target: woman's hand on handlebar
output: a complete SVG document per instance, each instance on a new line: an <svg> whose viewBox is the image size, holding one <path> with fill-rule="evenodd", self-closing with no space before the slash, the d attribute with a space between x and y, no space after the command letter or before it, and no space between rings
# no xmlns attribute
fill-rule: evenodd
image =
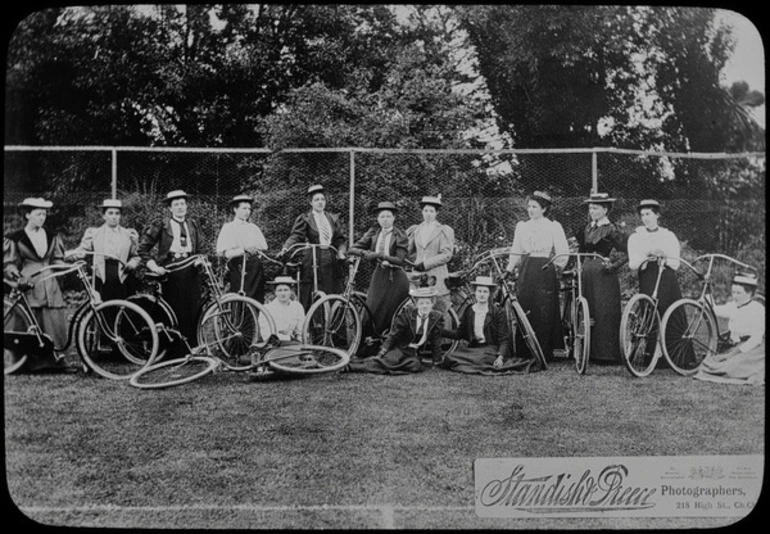
<svg viewBox="0 0 770 534"><path fill-rule="evenodd" d="M164 267L158 266L156 262L151 259L146 263L146 267L153 273L160 276L164 275L168 272Z"/></svg>

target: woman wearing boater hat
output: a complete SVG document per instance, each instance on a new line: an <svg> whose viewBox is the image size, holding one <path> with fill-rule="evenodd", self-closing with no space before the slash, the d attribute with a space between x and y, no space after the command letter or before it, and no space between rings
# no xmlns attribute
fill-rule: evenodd
<svg viewBox="0 0 770 534"><path fill-rule="evenodd" d="M85 257L84 252L95 252L99 254L106 254L116 257L119 261L110 257L98 255L93 256L93 265L96 281L96 290L100 292L102 300L125 299L133 292L133 285L128 283L130 272L135 270L141 262L138 252L138 234L136 230L121 226L122 202L116 199L105 199L100 206L104 223L98 227L90 227L86 229L80 244L76 249L67 252L67 258L80 259Z"/></svg>
<svg viewBox="0 0 770 534"><path fill-rule="evenodd" d="M64 263L64 246L60 236L45 229L44 225L48 212L54 203L41 198L27 198L18 205L25 220L25 227L9 234L4 237L4 276L11 280L30 276L42 268L53 264ZM44 332L52 338L55 347L62 347L66 344L68 325L66 305L57 278L51 278L40 283L36 283L26 296ZM61 360L57 363L52 354L50 358L38 357L27 361L28 370L36 370L62 368ZM22 356L6 351L5 357L14 358ZM12 324L5 327L11 328Z"/></svg>
<svg viewBox="0 0 770 534"><path fill-rule="evenodd" d="M738 273L732 279L731 295L732 299L728 304L715 306L714 310L718 316L728 318L729 339L723 353L707 356L703 361L694 378L713 382L737 384L764 385L765 378L765 307L754 298L759 282L754 274Z"/></svg>
<svg viewBox="0 0 770 534"><path fill-rule="evenodd" d="M553 359L553 349L561 346L563 342L559 308L559 286L555 266L563 269L568 261L567 255L557 259L545 270L541 269L553 255L566 253L570 250L562 225L545 216L550 213L552 198L546 192L536 191L528 198L527 205L529 220L517 222L509 260L506 270L511 274L517 267L519 271L517 290L517 296L522 307L527 314L546 360Z"/></svg>
<svg viewBox="0 0 770 534"><path fill-rule="evenodd" d="M197 224L187 216L187 194L181 190L175 190L168 193L165 200L170 212L170 218L160 221L156 221L147 226L140 238L138 253L150 271L162 275L167 273L164 266L184 259L201 252L203 247L201 234ZM175 312L181 333L193 344L197 338L197 317L201 301L201 286L199 273L196 267L192 266L173 272L169 272L162 286L163 297ZM151 251L157 245L156 258L151 258Z"/></svg>
<svg viewBox="0 0 770 534"><path fill-rule="evenodd" d="M371 227L349 250L349 255L362 255L365 259L379 262L374 270L368 290L366 303L368 308L373 313L372 321L377 334L381 333L389 327L395 312L402 301L407 298L409 291L409 283L407 275L401 268L408 251L408 239L406 233L394 225L395 214L398 210L394 204L388 201L379 203L375 209L378 224Z"/></svg>
<svg viewBox="0 0 770 534"><path fill-rule="evenodd" d="M227 259L229 290L233 292L241 291L241 278L244 258L246 258L245 275L243 283L245 295L262 303L264 299L265 282L263 265L257 251L265 251L268 247L262 232L256 224L249 222L252 209L253 198L247 195L237 195L230 202L234 215L233 220L224 224L217 239L216 250L217 255Z"/></svg>
<svg viewBox="0 0 770 534"><path fill-rule="evenodd" d="M424 221L418 225L410 227L406 232L409 239L409 258L415 265L416 270L423 272L436 278L435 290L436 294L435 310L445 314L451 306L450 290L446 286L445 280L448 274L447 265L452 258L454 251L454 231L450 226L437 222L436 217L442 206L441 195L434 196L424 196L419 203Z"/></svg>
<svg viewBox="0 0 770 534"><path fill-rule="evenodd" d="M593 193L584 202L588 207L590 222L576 235L579 253L595 253L611 259L609 263L604 263L597 258L585 258L583 265L583 293L588 302L590 314L592 320L590 358L592 362L611 363L621 363L621 354L619 336L621 317L621 303L620 284L617 272L627 261L626 246L626 238L617 226L609 220L608 215L615 200L606 193ZM614 249L615 255L611 258Z"/></svg>
<svg viewBox="0 0 770 534"><path fill-rule="evenodd" d="M312 210L298 216L293 225L290 235L284 243L280 255L284 255L289 247L298 243L307 243L334 246L338 251L336 257L331 249L322 248L316 251L318 266L317 276L318 290L328 293L338 294L343 291L345 270L339 266L338 262L345 259L346 239L338 215L325 211L326 201L325 188L320 185L314 185L308 188L307 195ZM312 303L313 277L312 251L305 251L302 262L300 286L300 301L306 311Z"/></svg>

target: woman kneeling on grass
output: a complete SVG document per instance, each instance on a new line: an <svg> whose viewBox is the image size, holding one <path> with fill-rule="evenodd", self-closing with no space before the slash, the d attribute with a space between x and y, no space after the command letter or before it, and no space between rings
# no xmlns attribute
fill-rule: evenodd
<svg viewBox="0 0 770 534"><path fill-rule="evenodd" d="M509 346L510 332L505 312L489 300L496 285L490 276L478 276L471 284L474 288L476 302L472 306L468 306L462 316L457 330L443 330L443 337L465 340L467 344L460 345L455 351L444 358L442 367L453 371L471 374L496 375L519 373L527 373L535 359L511 359Z"/></svg>
<svg viewBox="0 0 770 534"><path fill-rule="evenodd" d="M430 347L434 366L441 364L441 339L444 322L442 313L434 310L436 292L434 286L410 289L410 295L415 302L415 307L405 306L395 318L389 334L376 356L360 361L351 362L347 369L351 372L365 372L385 374L404 374L420 372L425 370L419 354L420 347Z"/></svg>
<svg viewBox="0 0 770 534"><path fill-rule="evenodd" d="M707 357L702 363L694 378L708 381L735 384L763 385L765 372L765 307L753 297L757 288L757 278L751 275L739 274L734 277L731 290L732 302L714 307L716 315L730 319L728 325L730 337L727 350Z"/></svg>

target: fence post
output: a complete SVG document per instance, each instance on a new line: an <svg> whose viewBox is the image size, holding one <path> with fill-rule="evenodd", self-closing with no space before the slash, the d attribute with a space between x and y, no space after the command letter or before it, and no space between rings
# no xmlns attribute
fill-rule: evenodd
<svg viewBox="0 0 770 534"><path fill-rule="evenodd" d="M355 189L355 149L351 148L350 153L350 173L349 196L349 212L348 216L349 222L349 246L352 246L354 242L354 211Z"/></svg>
<svg viewBox="0 0 770 534"><path fill-rule="evenodd" d="M111 151L111 198L116 200L117 196L117 151L114 147Z"/></svg>
<svg viewBox="0 0 770 534"><path fill-rule="evenodd" d="M592 186L591 193L598 193L598 156L595 147L592 152Z"/></svg>

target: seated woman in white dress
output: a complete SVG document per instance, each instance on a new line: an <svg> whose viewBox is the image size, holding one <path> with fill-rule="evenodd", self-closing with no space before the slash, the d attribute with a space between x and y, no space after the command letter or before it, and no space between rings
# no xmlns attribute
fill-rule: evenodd
<svg viewBox="0 0 770 534"><path fill-rule="evenodd" d="M713 307L717 315L729 319L730 348L720 353L708 356L702 363L694 378L704 380L723 383L760 385L764 384L765 364L765 307L754 298L757 287L757 278L751 275L739 274L733 278L731 293L732 301L727 304Z"/></svg>

